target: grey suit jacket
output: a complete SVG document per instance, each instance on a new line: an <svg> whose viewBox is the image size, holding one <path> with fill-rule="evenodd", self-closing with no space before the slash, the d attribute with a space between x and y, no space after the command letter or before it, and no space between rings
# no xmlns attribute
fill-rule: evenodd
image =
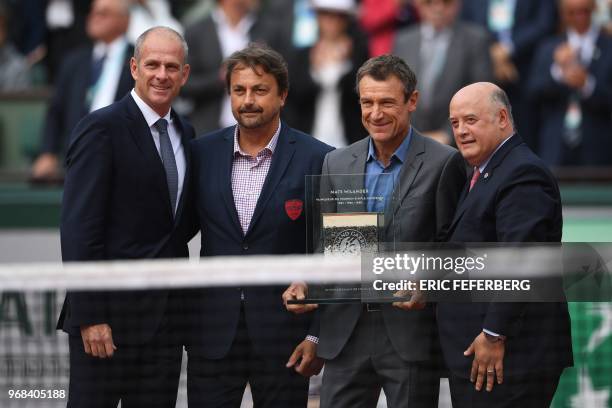
<svg viewBox="0 0 612 408"><path fill-rule="evenodd" d="M414 131L406 159L400 173L400 180L393 195L396 199L387 210L393 213L392 223L386 228L383 239L396 242L431 242L442 236L451 223L459 196L466 182L465 164L459 152L451 147L442 145ZM419 311L404 311L385 303L382 312L389 337L393 346L400 356L407 361L421 361L429 358L434 334L434 323L433 308L429 306ZM318 355L326 359L333 359L341 352L352 333L363 309L361 304L320 305L320 321ZM369 140L367 137L345 148L329 152L324 159L322 174L332 188L345 186L334 186L334 175L365 174ZM351 187L364 188L365 179L360 184Z"/></svg>
<svg viewBox="0 0 612 408"><path fill-rule="evenodd" d="M483 81L493 81L492 67L488 50L490 38L487 32L482 28L472 24L457 21L452 28L451 38L442 72L435 83L431 103L429 107L418 106L411 119L413 126L423 132L444 129L452 136L448 122L448 106L453 95L461 88L471 83ZM430 62L421 59L421 48L422 38L420 26L414 26L400 31L396 38L393 52L404 60L413 70L420 79L425 65Z"/></svg>

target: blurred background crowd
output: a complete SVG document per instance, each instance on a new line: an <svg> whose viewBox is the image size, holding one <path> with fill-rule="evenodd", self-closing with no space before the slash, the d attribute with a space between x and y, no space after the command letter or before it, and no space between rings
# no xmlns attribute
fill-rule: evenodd
<svg viewBox="0 0 612 408"><path fill-rule="evenodd" d="M265 42L281 53L288 61L291 86L283 116L289 125L339 148L365 136L355 86L355 72L367 58L391 52L402 57L417 74L420 100L411 124L439 142L453 144L448 119L448 103L457 89L476 81L492 81L502 86L510 96L519 133L551 167L571 166L575 173L586 167L612 166L612 0L173 0L0 0L0 175L24 176L39 182L59 182L62 178L62 160L72 128L84 115L123 97L133 86L128 64L137 35L153 25L167 25L186 35L192 74L175 109L189 117L199 135L234 123L225 89L223 59L253 41Z"/></svg>

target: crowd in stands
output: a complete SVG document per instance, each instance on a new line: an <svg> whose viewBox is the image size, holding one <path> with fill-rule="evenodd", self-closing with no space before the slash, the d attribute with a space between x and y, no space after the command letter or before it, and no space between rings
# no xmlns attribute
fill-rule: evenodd
<svg viewBox="0 0 612 408"><path fill-rule="evenodd" d="M463 86L478 81L494 81L509 94L518 131L527 142L550 166L612 166L612 0L180 0L0 0L0 91L6 93L47 86L52 90L38 158L33 158L32 175L39 180L61 178L61 162L72 128L82 116L122 97L133 86L128 65L136 36L151 26L167 25L184 34L189 46L190 77L175 108L189 117L199 135L234 123L225 89L223 59L253 41L266 42L284 56L289 66L291 88L283 115L288 124L339 148L365 136L355 89L355 70L369 57L391 52L403 58L417 73L420 100L412 122L417 129L443 143L453 143L447 117L450 97Z"/></svg>

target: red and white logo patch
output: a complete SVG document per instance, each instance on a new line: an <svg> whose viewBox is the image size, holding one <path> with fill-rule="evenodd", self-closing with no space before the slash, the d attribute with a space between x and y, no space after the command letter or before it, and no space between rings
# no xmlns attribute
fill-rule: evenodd
<svg viewBox="0 0 612 408"><path fill-rule="evenodd" d="M294 221L298 219L300 216L302 212L303 208L303 201L298 199L290 199L292 200L287 200L285 203L285 210L289 218Z"/></svg>

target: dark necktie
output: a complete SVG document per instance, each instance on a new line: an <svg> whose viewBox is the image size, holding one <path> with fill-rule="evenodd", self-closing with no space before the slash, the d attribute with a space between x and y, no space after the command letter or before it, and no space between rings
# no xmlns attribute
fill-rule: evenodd
<svg viewBox="0 0 612 408"><path fill-rule="evenodd" d="M105 61L107 55L103 54L99 57L93 59L91 66L90 85L91 87L95 86L99 79L101 75Z"/></svg>
<svg viewBox="0 0 612 408"><path fill-rule="evenodd" d="M173 214L176 209L176 205L178 190L178 171L172 146L167 129L168 127L168 122L162 118L157 121L154 125L159 132L160 140L160 153L165 171Z"/></svg>

